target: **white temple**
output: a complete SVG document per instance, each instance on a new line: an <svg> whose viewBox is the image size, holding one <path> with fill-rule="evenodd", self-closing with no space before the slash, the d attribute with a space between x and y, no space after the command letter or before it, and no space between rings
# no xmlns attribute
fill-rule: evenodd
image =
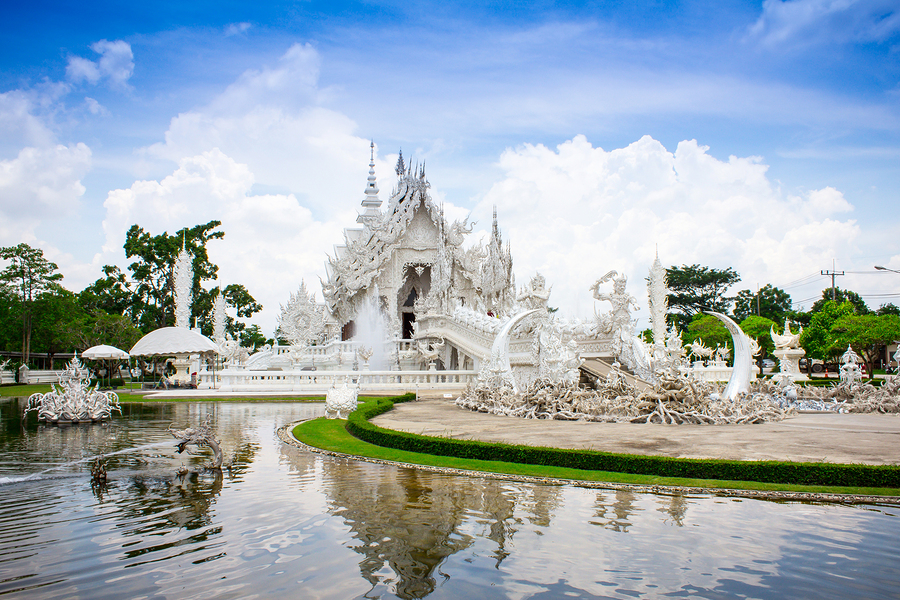
<svg viewBox="0 0 900 600"><path fill-rule="evenodd" d="M484 369L491 368L494 342L506 322L527 310L538 309L505 332L508 363L517 382L523 386L538 377L578 379L578 369L586 359L601 376L605 365L617 361L642 378L652 378L652 363L683 351L660 344L652 352L635 336L631 310L638 305L625 290L625 276L612 270L592 286L595 300L611 302L611 310L586 320L564 320L548 313L549 286L539 273L517 292L509 247L504 245L495 209L488 243L464 244L473 227L467 220L448 223L440 206L431 199L424 166L406 165L401 152L395 171L397 179L386 206L382 205L374 169L374 147L372 143L369 174L356 227L344 229L344 238L326 262L326 279L322 282L325 305L318 304L303 282L283 307L279 321L280 336L290 342L289 346L264 347L249 357L230 352L224 371L201 378L203 386L229 390L270 390L313 391L351 380L366 390L461 389ZM665 340L664 307L657 302L653 308L654 332ZM654 280L650 296L657 300L665 288ZM609 281L613 289L608 292L599 289Z"/></svg>

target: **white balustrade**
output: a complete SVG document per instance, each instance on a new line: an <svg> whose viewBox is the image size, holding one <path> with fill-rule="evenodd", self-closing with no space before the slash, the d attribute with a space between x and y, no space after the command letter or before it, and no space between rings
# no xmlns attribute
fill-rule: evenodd
<svg viewBox="0 0 900 600"><path fill-rule="evenodd" d="M360 386L361 393L381 391L402 393L417 390L461 390L476 379L478 373L472 370L372 371L338 371L334 370L312 371L259 371L226 369L215 373L204 371L198 375L201 388L225 391L264 391L323 392L335 385L340 385L345 382Z"/></svg>

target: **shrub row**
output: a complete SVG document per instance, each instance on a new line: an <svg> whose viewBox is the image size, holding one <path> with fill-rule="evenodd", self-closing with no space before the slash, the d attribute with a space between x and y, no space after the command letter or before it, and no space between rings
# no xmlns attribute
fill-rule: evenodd
<svg viewBox="0 0 900 600"><path fill-rule="evenodd" d="M415 395L409 394L398 398L382 399L363 405L349 416L346 428L349 433L362 440L376 445L407 451L466 459L495 461L666 477L827 486L900 488L900 467L849 464L779 462L775 461L741 461L710 459L683 459L667 457L621 454L587 450L560 449L430 437L384 429L371 424L368 420L391 409L394 403L412 400ZM636 435L640 426L636 425Z"/></svg>

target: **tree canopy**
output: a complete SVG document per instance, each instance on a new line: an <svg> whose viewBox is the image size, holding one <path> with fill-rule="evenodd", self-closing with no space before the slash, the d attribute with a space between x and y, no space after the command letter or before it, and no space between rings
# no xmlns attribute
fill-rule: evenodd
<svg viewBox="0 0 900 600"><path fill-rule="evenodd" d="M718 346L727 347L733 350L733 342L731 334L722 322L714 316L702 314L696 314L689 324L686 333L686 338L687 344L702 338L704 346L714 349Z"/></svg>
<svg viewBox="0 0 900 600"><path fill-rule="evenodd" d="M856 314L852 302L844 302L840 303L829 300L822 305L821 309L813 314L808 325L804 329L800 338L800 344L805 350L808 357L825 361L835 361L843 350L832 331L833 326L840 318Z"/></svg>
<svg viewBox="0 0 900 600"><path fill-rule="evenodd" d="M687 328L693 316L705 310L728 313L734 298L723 296L729 287L740 280L740 275L730 267L723 270L695 265L666 268L668 285L670 292L667 296L672 318L682 330Z"/></svg>
<svg viewBox="0 0 900 600"><path fill-rule="evenodd" d="M831 329L834 344L838 350L850 346L865 362L871 375L874 371L875 363L878 359L881 346L886 346L900 339L900 316L894 315L876 315L871 313L862 315L852 314L844 315L834 322Z"/></svg>
<svg viewBox="0 0 900 600"><path fill-rule="evenodd" d="M222 224L215 220L204 224L182 229L170 236L167 232L153 236L138 225L133 225L127 233L124 247L127 257L136 259L127 267L131 274L130 280L117 266L104 266L104 276L89 286L78 296L87 311L102 310L110 314L127 315L145 334L160 327L175 325L174 264L183 247L192 258L193 273L191 323L197 322L205 335L211 335L213 324L212 308L215 297L222 292L227 305L235 309L238 318L248 318L263 308L242 284L230 284L221 290L217 287L208 290L203 287L204 282L215 279L219 267L209 260L206 246L210 240L221 239L226 234L217 229ZM235 337L239 336L246 324L231 316L227 316L226 332Z"/></svg>
<svg viewBox="0 0 900 600"><path fill-rule="evenodd" d="M741 322L751 315L765 317L775 322L783 322L786 316L791 310L792 303L790 295L782 289L767 284L755 293L750 290L740 290L735 299L734 316L737 321Z"/></svg>
<svg viewBox="0 0 900 600"><path fill-rule="evenodd" d="M855 313L861 315L867 314L871 312L863 299L858 293L836 287L834 290L834 301L832 298L832 288L826 288L822 293L822 297L813 304L810 310L811 314L821 311L824 306L827 302L833 301L838 303L849 302L853 305Z"/></svg>
<svg viewBox="0 0 900 600"><path fill-rule="evenodd" d="M0 248L0 258L10 262L0 274L0 286L6 287L21 304L23 362L27 363L30 356L34 303L37 298L45 292L56 289L63 275L57 272L58 266L44 258L42 249L33 248L24 242L15 246Z"/></svg>
<svg viewBox="0 0 900 600"><path fill-rule="evenodd" d="M776 322L768 318L754 315L749 315L740 322L740 329L749 337L755 339L760 348L760 351L757 356L757 361L761 367L761 362L765 357L769 356L774 349L774 344L770 334L772 326L777 328Z"/></svg>

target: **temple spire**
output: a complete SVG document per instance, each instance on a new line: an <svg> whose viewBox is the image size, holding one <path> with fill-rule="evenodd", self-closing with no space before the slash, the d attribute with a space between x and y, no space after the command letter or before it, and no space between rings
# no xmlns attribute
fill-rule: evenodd
<svg viewBox="0 0 900 600"><path fill-rule="evenodd" d="M402 149L400 149L399 154L398 160L396 166L395 171L399 179L404 176L406 170L406 166L402 154Z"/></svg>
<svg viewBox="0 0 900 600"><path fill-rule="evenodd" d="M365 189L365 197L361 202L364 212L358 216L357 223L368 223L381 217L380 206L381 208L381 201L378 196L379 190L376 183L374 156L374 141L370 142L370 155L369 172L367 180L367 185ZM402 162L402 154L400 159Z"/></svg>

